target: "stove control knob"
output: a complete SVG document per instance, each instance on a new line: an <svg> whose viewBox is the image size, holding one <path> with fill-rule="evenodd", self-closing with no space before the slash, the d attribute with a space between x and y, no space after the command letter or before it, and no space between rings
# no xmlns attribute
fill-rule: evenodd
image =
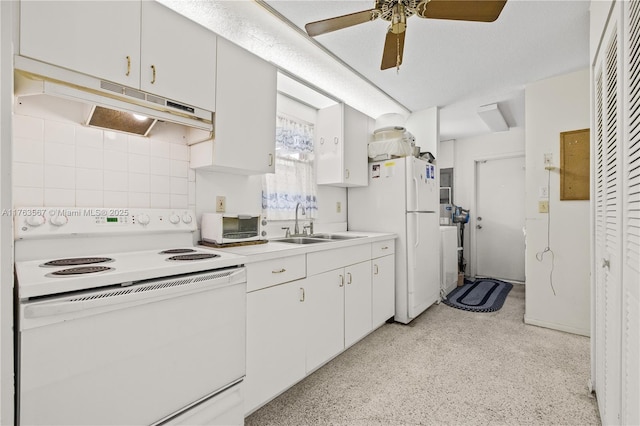
<svg viewBox="0 0 640 426"><path fill-rule="evenodd" d="M138 223L144 226L148 225L150 223L150 219L149 215L143 213L138 216Z"/></svg>
<svg viewBox="0 0 640 426"><path fill-rule="evenodd" d="M180 221L180 217L178 215L174 214L172 214L169 218L170 223L174 224L178 224Z"/></svg>
<svg viewBox="0 0 640 426"><path fill-rule="evenodd" d="M182 221L186 224L190 224L192 222L192 218L190 214L186 213L182 216Z"/></svg>
<svg viewBox="0 0 640 426"><path fill-rule="evenodd" d="M50 219L50 223L55 226L62 226L68 223L68 217L64 215L55 215L57 216L52 216Z"/></svg>
<svg viewBox="0 0 640 426"><path fill-rule="evenodd" d="M26 220L27 225L31 226L32 227L37 227L45 223L46 221L44 216L28 216Z"/></svg>

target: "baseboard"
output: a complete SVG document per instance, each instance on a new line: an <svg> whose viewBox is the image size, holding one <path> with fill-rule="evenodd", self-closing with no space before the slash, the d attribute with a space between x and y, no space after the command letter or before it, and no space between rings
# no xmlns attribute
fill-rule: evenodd
<svg viewBox="0 0 640 426"><path fill-rule="evenodd" d="M550 322L540 320L528 317L525 314L524 319L525 324L533 325L565 332L590 337L590 329L582 329L578 328Z"/></svg>

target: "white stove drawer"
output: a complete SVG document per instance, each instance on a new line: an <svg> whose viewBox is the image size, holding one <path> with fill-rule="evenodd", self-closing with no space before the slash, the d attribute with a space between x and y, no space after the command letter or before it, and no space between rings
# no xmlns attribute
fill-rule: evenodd
<svg viewBox="0 0 640 426"><path fill-rule="evenodd" d="M243 385L241 382L229 388L195 406L183 413L161 424L163 426L235 426L244 424L244 412Z"/></svg>

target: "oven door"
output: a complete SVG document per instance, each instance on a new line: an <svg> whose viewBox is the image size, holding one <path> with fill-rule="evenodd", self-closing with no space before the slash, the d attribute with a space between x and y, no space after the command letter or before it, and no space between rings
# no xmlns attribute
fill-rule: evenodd
<svg viewBox="0 0 640 426"><path fill-rule="evenodd" d="M222 218L222 243L231 243L249 241L253 241L261 239L261 216L241 215L230 216L224 215Z"/></svg>
<svg viewBox="0 0 640 426"><path fill-rule="evenodd" d="M23 303L20 307L18 349L18 408L19 424L30 425L135 425L152 424L182 411L194 403L218 392L245 375L245 337L246 281L244 268L232 268L148 281L128 287L121 287Z"/></svg>

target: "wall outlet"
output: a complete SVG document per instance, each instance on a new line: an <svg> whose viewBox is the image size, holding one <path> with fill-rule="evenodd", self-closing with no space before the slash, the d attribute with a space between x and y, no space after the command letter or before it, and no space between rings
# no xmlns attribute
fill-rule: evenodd
<svg viewBox="0 0 640 426"><path fill-rule="evenodd" d="M224 213L226 210L226 197L224 196L216 196L216 212L220 213Z"/></svg>
<svg viewBox="0 0 640 426"><path fill-rule="evenodd" d="M341 212L341 202L337 201L339 202L336 202L336 212L339 213Z"/></svg>
<svg viewBox="0 0 640 426"><path fill-rule="evenodd" d="M539 201L539 213L548 213L549 209L549 202L547 201Z"/></svg>
<svg viewBox="0 0 640 426"><path fill-rule="evenodd" d="M539 198L542 199L547 199L549 198L548 187L546 186L543 186L539 187Z"/></svg>
<svg viewBox="0 0 640 426"><path fill-rule="evenodd" d="M545 153L544 156L544 163L545 165L549 165L552 163L553 159L553 154L551 153Z"/></svg>

